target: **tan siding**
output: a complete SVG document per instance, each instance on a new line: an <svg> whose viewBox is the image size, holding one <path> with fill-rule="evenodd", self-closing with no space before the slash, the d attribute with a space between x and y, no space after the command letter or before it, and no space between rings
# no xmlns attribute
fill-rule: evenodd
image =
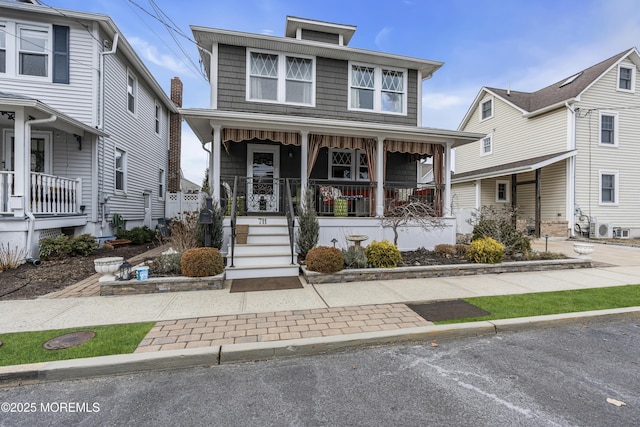
<svg viewBox="0 0 640 427"><path fill-rule="evenodd" d="M456 209L468 208L469 209L475 208L476 191L476 187L474 182L467 182L459 184L452 185L452 208L455 212Z"/></svg>
<svg viewBox="0 0 640 427"><path fill-rule="evenodd" d="M582 96L578 106L581 110L579 119L577 119L578 153L576 169L577 178L576 195L577 203L585 214L597 217L598 221L611 223L615 226L640 228L640 198L637 193L640 186L640 169L637 164L640 157L640 97L638 90L639 69L636 76L636 93L617 92L617 66L609 71ZM599 146L599 109L617 112L619 123L618 147ZM599 170L615 171L619 172L619 206L600 205Z"/></svg>
<svg viewBox="0 0 640 427"><path fill-rule="evenodd" d="M492 118L480 122L477 108L472 114L463 131L491 134L493 139L493 147L492 154L480 156L480 141L456 149L456 174L518 161L547 154L552 154L566 150L566 131L567 124L566 109L562 108L546 114L532 118L523 118L521 112L497 97L493 97L494 101L494 114Z"/></svg>
<svg viewBox="0 0 640 427"><path fill-rule="evenodd" d="M561 161L544 168L541 171L541 219L544 221L563 221L567 220L566 215L566 196L567 192L566 185L566 161Z"/></svg>

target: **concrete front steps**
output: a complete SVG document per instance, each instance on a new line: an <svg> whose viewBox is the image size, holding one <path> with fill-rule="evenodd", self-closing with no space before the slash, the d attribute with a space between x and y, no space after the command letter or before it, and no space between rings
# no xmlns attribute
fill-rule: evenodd
<svg viewBox="0 0 640 427"><path fill-rule="evenodd" d="M234 251L233 267L228 267L231 263L231 250L230 243L227 252L226 279L232 279L270 277L299 276L299 264L291 264L291 253L287 222L286 217L237 217L237 225L248 225L248 232L246 244L240 244L236 243ZM297 257L294 253L294 262Z"/></svg>

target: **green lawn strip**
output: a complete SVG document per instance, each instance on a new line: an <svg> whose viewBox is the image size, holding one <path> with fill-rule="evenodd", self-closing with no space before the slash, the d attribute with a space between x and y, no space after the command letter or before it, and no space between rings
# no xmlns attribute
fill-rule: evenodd
<svg viewBox="0 0 640 427"><path fill-rule="evenodd" d="M640 285L628 285L622 286L564 291L533 293L513 295L466 298L463 300L489 312L490 316L456 319L434 322L438 324L445 324L535 316L606 309L640 306Z"/></svg>
<svg viewBox="0 0 640 427"><path fill-rule="evenodd" d="M0 334L0 340L3 344L0 348L0 366L4 366L80 358L132 353L141 341L155 324L154 322L87 327L59 330L53 330L5 334ZM60 335L76 331L92 331L97 334L94 338L78 346L57 350L46 350L41 346L47 341Z"/></svg>

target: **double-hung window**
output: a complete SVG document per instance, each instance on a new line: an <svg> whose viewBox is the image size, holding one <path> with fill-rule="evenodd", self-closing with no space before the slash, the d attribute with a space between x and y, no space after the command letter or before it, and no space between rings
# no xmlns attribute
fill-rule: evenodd
<svg viewBox="0 0 640 427"><path fill-rule="evenodd" d="M297 56L268 52L248 51L248 57L247 100L254 101L313 106L315 102L315 60L311 57Z"/></svg>
<svg viewBox="0 0 640 427"><path fill-rule="evenodd" d="M368 165L365 152L361 150L335 149L329 149L329 179L365 181L369 181Z"/></svg>
<svg viewBox="0 0 640 427"><path fill-rule="evenodd" d="M407 104L407 70L352 63L349 70L350 89L349 94L349 109L396 114L406 114Z"/></svg>
<svg viewBox="0 0 640 427"><path fill-rule="evenodd" d="M115 189L122 192L126 191L126 165L127 161L126 156L126 152L117 148L115 151Z"/></svg>
<svg viewBox="0 0 640 427"><path fill-rule="evenodd" d="M488 155L492 153L492 137L490 134L481 140L481 156L486 155Z"/></svg>
<svg viewBox="0 0 640 427"><path fill-rule="evenodd" d="M160 134L161 126L162 109L158 103L156 103L155 106L155 119L154 121L155 125L154 130L155 128L155 133L159 135Z"/></svg>
<svg viewBox="0 0 640 427"><path fill-rule="evenodd" d="M164 169L159 169L158 180L158 199L163 200L165 195L165 173Z"/></svg>
<svg viewBox="0 0 640 427"><path fill-rule="evenodd" d="M600 171L600 204L614 205L618 204L618 171Z"/></svg>
<svg viewBox="0 0 640 427"><path fill-rule="evenodd" d="M18 53L19 51L18 73L21 75L44 77L48 77L50 43L49 32L46 28L18 26Z"/></svg>
<svg viewBox="0 0 640 427"><path fill-rule="evenodd" d="M635 81L636 69L633 65L621 64L618 68L618 84L617 88L619 91L630 92L635 92Z"/></svg>
<svg viewBox="0 0 640 427"><path fill-rule="evenodd" d="M6 48L7 50L6 41L6 26L4 23L0 23L0 73L6 73Z"/></svg>
<svg viewBox="0 0 640 427"><path fill-rule="evenodd" d="M481 105L481 109L480 113L481 115L480 119L481 121L493 117L493 102L492 98L482 102Z"/></svg>
<svg viewBox="0 0 640 427"><path fill-rule="evenodd" d="M600 139L599 144L602 146L618 146L618 113L609 111L600 111Z"/></svg>
<svg viewBox="0 0 640 427"><path fill-rule="evenodd" d="M128 111L135 115L136 109L137 85L137 80L129 71L127 74L127 107Z"/></svg>
<svg viewBox="0 0 640 427"><path fill-rule="evenodd" d="M509 182L507 181L496 181L496 202L508 202L509 200Z"/></svg>

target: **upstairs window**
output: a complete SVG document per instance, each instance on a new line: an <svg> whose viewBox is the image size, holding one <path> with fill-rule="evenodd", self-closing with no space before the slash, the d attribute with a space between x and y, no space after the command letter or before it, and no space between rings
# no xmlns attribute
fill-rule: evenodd
<svg viewBox="0 0 640 427"><path fill-rule="evenodd" d="M601 111L600 114L600 140L599 144L603 146L618 146L618 116L617 112Z"/></svg>
<svg viewBox="0 0 640 427"><path fill-rule="evenodd" d="M618 68L618 85L617 89L620 91L635 92L635 77L636 71L635 67L630 66L626 65L620 65Z"/></svg>
<svg viewBox="0 0 640 427"><path fill-rule="evenodd" d="M23 28L19 28L19 39L18 43L19 49L19 75L25 75L43 77L48 77L49 55L49 32L45 29L41 29L33 27Z"/></svg>
<svg viewBox="0 0 640 427"><path fill-rule="evenodd" d="M397 114L406 114L407 86L407 74L406 70L393 69L390 68L356 64L351 64L349 72L350 87L349 94L349 109L354 110L359 110Z"/></svg>
<svg viewBox="0 0 640 427"><path fill-rule="evenodd" d="M131 73L127 73L127 105L128 111L135 115L136 109L137 85L137 80Z"/></svg>
<svg viewBox="0 0 640 427"><path fill-rule="evenodd" d="M154 119L155 125L155 132L156 134L160 134L161 126L161 120L162 110L159 104L157 102L155 105L155 121Z"/></svg>
<svg viewBox="0 0 640 427"><path fill-rule="evenodd" d="M292 56L264 52L249 51L248 58L247 100L313 106L315 101L315 61L312 57Z"/></svg>
<svg viewBox="0 0 640 427"><path fill-rule="evenodd" d="M481 120L489 119L489 118L493 117L492 99L489 99L481 103Z"/></svg>
<svg viewBox="0 0 640 427"><path fill-rule="evenodd" d="M117 148L115 151L115 189L122 192L126 191L126 152Z"/></svg>
<svg viewBox="0 0 640 427"><path fill-rule="evenodd" d="M487 155L492 153L492 136L490 135L481 140L481 155Z"/></svg>
<svg viewBox="0 0 640 427"><path fill-rule="evenodd" d="M0 73L6 73L6 25L0 23Z"/></svg>

